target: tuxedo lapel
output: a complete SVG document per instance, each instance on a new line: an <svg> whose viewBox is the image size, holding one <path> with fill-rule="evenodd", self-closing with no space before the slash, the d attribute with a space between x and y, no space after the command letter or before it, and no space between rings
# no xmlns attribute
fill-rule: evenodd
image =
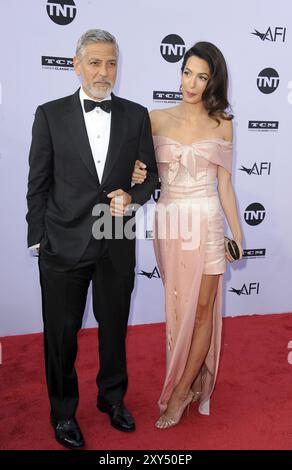
<svg viewBox="0 0 292 470"><path fill-rule="evenodd" d="M111 124L109 145L104 169L102 177L101 185L104 185L110 176L115 164L115 163L120 156L120 149L125 138L127 133L128 127L128 119L124 110L122 102L112 93L112 107Z"/></svg>
<svg viewBox="0 0 292 470"><path fill-rule="evenodd" d="M82 109L79 97L79 90L71 97L72 99L70 105L66 111L64 115L64 120L71 134L72 142L72 146L77 149L84 163L94 178L99 182L99 181L94 161L89 141L84 118Z"/></svg>

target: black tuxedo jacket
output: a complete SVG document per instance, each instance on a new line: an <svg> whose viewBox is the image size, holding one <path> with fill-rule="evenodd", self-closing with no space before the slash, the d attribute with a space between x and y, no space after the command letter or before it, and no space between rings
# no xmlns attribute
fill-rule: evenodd
<svg viewBox="0 0 292 470"><path fill-rule="evenodd" d="M79 96L79 90L73 95L46 103L37 108L32 131L32 140L29 158L30 167L27 198L28 246L40 243L41 253L47 263L59 270L68 270L79 261L87 246L92 235L92 229L95 219L92 214L93 207L99 203L110 203L107 193L120 188L132 195L132 202L142 205L150 198L157 185L158 178L149 119L147 109L140 105L112 95L112 114L109 146L102 178L99 182L89 142ZM133 270L135 263L135 239L129 240L125 238L114 238L106 241L112 261L118 271L125 274ZM136 158L147 164L147 178L143 184L131 187L131 177ZM120 219L124 224L129 217L124 217Z"/></svg>

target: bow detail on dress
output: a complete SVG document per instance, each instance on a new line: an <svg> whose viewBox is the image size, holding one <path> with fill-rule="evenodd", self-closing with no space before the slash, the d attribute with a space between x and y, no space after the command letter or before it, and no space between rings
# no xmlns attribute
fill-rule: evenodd
<svg viewBox="0 0 292 470"><path fill-rule="evenodd" d="M187 145L177 144L171 146L171 150L173 158L169 165L168 180L168 184L171 184L174 180L178 173L180 164L184 166L188 171L192 177L192 178L196 179L196 166L195 149L195 145Z"/></svg>
<svg viewBox="0 0 292 470"><path fill-rule="evenodd" d="M232 143L221 139L210 139L200 140L188 145L186 144L182 144L170 138L162 136L154 136L157 159L157 163L167 163L168 167L167 180L168 184L172 183L176 177L179 170L179 166L182 165L187 169L192 178L196 180L196 168L199 157L203 158L213 164L221 166L231 173L232 165Z"/></svg>

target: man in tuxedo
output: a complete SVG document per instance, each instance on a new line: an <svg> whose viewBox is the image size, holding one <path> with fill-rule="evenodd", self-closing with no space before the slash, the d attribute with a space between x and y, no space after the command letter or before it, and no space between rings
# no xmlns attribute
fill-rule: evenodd
<svg viewBox="0 0 292 470"><path fill-rule="evenodd" d="M116 80L118 53L118 46L114 37L108 32L101 30L89 30L78 40L74 66L76 73L80 76L82 85L73 95L43 104L37 108L32 133L32 140L29 159L30 166L27 197L28 247L39 249L39 262L44 328L44 340L46 376L51 409L51 419L57 441L68 448L79 448L84 446L84 438L75 417L78 400L78 383L74 365L77 353L77 334L81 326L89 284L92 280L93 312L98 323L100 368L96 380L98 388L97 408L108 414L112 425L121 431L130 432L135 430L135 421L124 405L123 399L127 389L127 375L125 341L131 294L134 284L135 252L135 239L131 237L111 235L105 231L102 238L93 231L93 227L102 217L107 217L112 227L124 228L134 215L132 209L134 204L142 205L149 199L157 184L157 171L147 109L140 105L116 96L111 92ZM147 177L143 184L131 186L131 178L136 158L147 166ZM100 204L106 204L108 211L97 210Z"/></svg>

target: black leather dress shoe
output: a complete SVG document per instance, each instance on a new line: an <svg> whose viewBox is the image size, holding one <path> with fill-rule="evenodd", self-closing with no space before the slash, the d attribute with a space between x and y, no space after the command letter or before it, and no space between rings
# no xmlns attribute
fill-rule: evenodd
<svg viewBox="0 0 292 470"><path fill-rule="evenodd" d="M131 432L135 431L135 424L133 416L130 413L124 406L122 401L117 402L112 404L101 398L98 398L97 403L97 407L100 411L108 414L110 418L112 426L117 429L124 432Z"/></svg>
<svg viewBox="0 0 292 470"><path fill-rule="evenodd" d="M55 432L55 437L58 443L59 443L65 447L71 449L78 449L84 447L85 444L83 436L79 426L75 418L67 420L57 420L51 416L51 423L54 428Z"/></svg>

